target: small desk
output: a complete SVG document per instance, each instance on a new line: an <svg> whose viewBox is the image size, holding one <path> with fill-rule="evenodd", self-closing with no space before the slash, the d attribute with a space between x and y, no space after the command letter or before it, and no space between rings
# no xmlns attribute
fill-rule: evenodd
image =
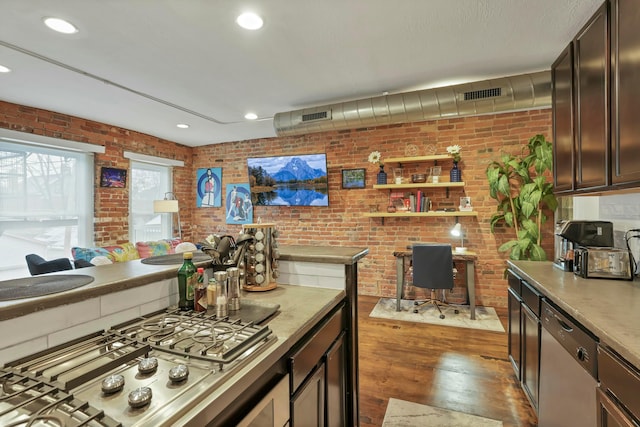
<svg viewBox="0 0 640 427"><path fill-rule="evenodd" d="M470 316L471 320L475 320L476 316L475 309L475 261L477 257L476 253L468 251L462 252L453 251L453 262L465 262L466 268L465 283L467 287L470 306ZM400 311L400 304L404 287L405 267L405 259L412 257L412 249L397 249L392 253L396 259L396 267L397 281L396 286L397 293L396 298L397 302L396 307L396 311Z"/></svg>

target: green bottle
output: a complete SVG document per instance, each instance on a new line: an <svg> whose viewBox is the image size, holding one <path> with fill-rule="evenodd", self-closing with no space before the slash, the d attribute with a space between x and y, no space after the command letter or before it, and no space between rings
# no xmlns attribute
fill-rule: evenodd
<svg viewBox="0 0 640 427"><path fill-rule="evenodd" d="M185 311L194 309L194 293L198 278L196 268L192 261L193 256L193 252L183 252L183 264L178 271L179 303L179 308Z"/></svg>

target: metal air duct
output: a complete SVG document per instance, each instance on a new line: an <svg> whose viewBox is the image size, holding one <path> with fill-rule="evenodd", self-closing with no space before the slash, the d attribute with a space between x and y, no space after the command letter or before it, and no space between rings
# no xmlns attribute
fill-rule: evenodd
<svg viewBox="0 0 640 427"><path fill-rule="evenodd" d="M550 71L539 72L430 89L394 94L279 113L274 116L274 127L278 136L288 136L335 130L352 129L402 123L515 111L546 108L551 107L551 76Z"/></svg>

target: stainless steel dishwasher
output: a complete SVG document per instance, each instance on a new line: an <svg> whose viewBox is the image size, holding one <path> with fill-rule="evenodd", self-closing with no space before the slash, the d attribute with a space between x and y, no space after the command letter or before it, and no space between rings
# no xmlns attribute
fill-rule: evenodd
<svg viewBox="0 0 640 427"><path fill-rule="evenodd" d="M596 338L565 314L545 300L542 305L541 320L542 324L540 370L539 411L539 427L597 427L597 402L596 398L597 382L597 345Z"/></svg>

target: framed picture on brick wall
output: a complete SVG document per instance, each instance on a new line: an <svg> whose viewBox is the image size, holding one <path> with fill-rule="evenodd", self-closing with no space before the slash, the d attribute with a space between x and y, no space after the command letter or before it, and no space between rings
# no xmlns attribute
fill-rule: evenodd
<svg viewBox="0 0 640 427"><path fill-rule="evenodd" d="M100 187L113 188L126 188L127 169L122 169L106 167L101 167Z"/></svg>
<svg viewBox="0 0 640 427"><path fill-rule="evenodd" d="M360 168L358 169L342 169L342 188L347 189L358 189L365 188L365 169Z"/></svg>
<svg viewBox="0 0 640 427"><path fill-rule="evenodd" d="M201 168L197 170L197 196L196 203L197 207L222 207L222 168L209 167L211 168Z"/></svg>

